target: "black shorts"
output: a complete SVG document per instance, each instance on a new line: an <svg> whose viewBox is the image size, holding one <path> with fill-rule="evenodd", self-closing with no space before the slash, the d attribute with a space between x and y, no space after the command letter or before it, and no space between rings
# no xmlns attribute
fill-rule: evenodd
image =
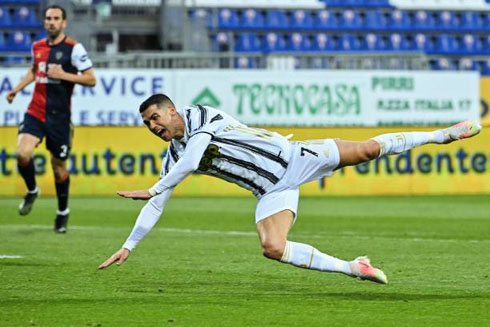
<svg viewBox="0 0 490 327"><path fill-rule="evenodd" d="M45 123L44 123L31 115L26 113L24 117L24 121L19 125L19 134L26 133L40 138L41 142L46 135L46 147L51 153L55 157L61 160L65 160L69 158L70 151L72 146L73 132L73 125L69 122L63 121L49 120Z"/></svg>

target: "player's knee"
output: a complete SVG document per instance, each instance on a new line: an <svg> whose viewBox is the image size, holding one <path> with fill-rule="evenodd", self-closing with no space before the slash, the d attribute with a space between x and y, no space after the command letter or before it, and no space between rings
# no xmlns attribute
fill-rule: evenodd
<svg viewBox="0 0 490 327"><path fill-rule="evenodd" d="M17 148L16 155L17 161L19 165L24 166L28 164L31 159L31 153L22 148Z"/></svg>
<svg viewBox="0 0 490 327"><path fill-rule="evenodd" d="M65 179L67 178L68 172L65 166L64 162L54 158L52 158L51 163L55 180L57 182L61 182Z"/></svg>
<svg viewBox="0 0 490 327"><path fill-rule="evenodd" d="M268 258L272 259L279 260L282 258L285 246L285 242L279 242L275 241L277 242L266 242L262 245L263 255Z"/></svg>

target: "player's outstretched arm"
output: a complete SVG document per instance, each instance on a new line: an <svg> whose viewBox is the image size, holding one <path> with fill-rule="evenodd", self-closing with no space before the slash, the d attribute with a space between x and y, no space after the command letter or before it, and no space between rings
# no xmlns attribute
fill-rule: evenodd
<svg viewBox="0 0 490 327"><path fill-rule="evenodd" d="M118 265L120 265L126 261L130 254L130 251L126 248L122 248L119 250L110 257L105 261L98 267L99 270L104 269L115 263Z"/></svg>
<svg viewBox="0 0 490 327"><path fill-rule="evenodd" d="M27 72L23 79L10 91L7 93L6 98L8 102L8 103L12 103L17 93L21 91L28 85L35 80L35 78L34 73L32 68L30 68Z"/></svg>
<svg viewBox="0 0 490 327"><path fill-rule="evenodd" d="M115 253L97 268L100 269L104 269L116 262L119 265L123 263L128 257L130 253L138 244L153 228L160 218L164 208L173 191L173 187L162 193L151 198L141 210L132 231L120 250Z"/></svg>
<svg viewBox="0 0 490 327"><path fill-rule="evenodd" d="M151 198L152 198L152 196L149 192L148 190L138 190L136 191L118 191L117 194L122 197L126 198L130 198L134 200L147 200Z"/></svg>

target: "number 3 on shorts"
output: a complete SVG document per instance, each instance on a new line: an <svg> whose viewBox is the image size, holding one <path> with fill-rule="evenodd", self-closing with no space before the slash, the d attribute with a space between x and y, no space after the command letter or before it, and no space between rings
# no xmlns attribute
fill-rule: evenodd
<svg viewBox="0 0 490 327"><path fill-rule="evenodd" d="M68 152L68 146L66 145L61 145L61 151L59 155L60 158L65 158L67 156Z"/></svg>

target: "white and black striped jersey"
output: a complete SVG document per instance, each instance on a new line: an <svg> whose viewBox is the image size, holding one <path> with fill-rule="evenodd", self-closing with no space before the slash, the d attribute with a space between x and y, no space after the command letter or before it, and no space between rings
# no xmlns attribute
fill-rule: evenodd
<svg viewBox="0 0 490 327"><path fill-rule="evenodd" d="M288 140L279 134L260 129L248 127L224 112L211 107L198 105L177 110L185 121L185 136L180 140L173 139L170 143L167 154L162 162L161 184L168 188L176 186L169 181L165 181L165 177L173 167L185 153L187 144L191 138L201 133L209 134L211 138L200 160L198 169L194 173L214 176L236 184L251 191L259 198L281 179L287 169L290 152L290 144Z"/></svg>

